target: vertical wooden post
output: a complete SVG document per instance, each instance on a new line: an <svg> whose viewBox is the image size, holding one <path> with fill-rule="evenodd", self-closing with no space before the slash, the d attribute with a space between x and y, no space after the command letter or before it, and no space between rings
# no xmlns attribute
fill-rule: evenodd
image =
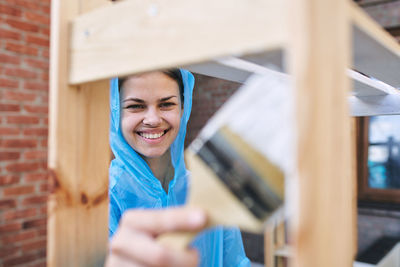
<svg viewBox="0 0 400 267"><path fill-rule="evenodd" d="M50 179L53 185L49 200L48 217L48 225L47 266L103 266L106 251L108 235L108 167L110 156L108 141L109 114L108 101L108 81L88 84L74 87L68 86L68 53L69 33L68 24L74 17L90 8L104 4L105 0L80 1L76 0L54 0L52 4L50 87L49 161Z"/></svg>
<svg viewBox="0 0 400 267"><path fill-rule="evenodd" d="M289 68L294 77L294 83L296 90L296 105L297 127L298 197L296 212L292 222L295 258L293 264L297 267L351 267L353 262L352 189L353 178L351 169L352 156L349 109L346 100L349 90L349 82L345 74L345 69L349 66L350 52L350 25L348 15L348 5L347 0L290 0L291 40L289 50Z"/></svg>
<svg viewBox="0 0 400 267"><path fill-rule="evenodd" d="M351 150L352 148L351 155L352 158L351 163L351 174L352 182L351 180L352 200L351 206L352 212L352 234L353 250L352 250L354 259L356 257L358 249L358 229L357 231L358 223L357 225L358 220L357 201L358 203L357 183L358 185L357 160L357 117L351 117Z"/></svg>

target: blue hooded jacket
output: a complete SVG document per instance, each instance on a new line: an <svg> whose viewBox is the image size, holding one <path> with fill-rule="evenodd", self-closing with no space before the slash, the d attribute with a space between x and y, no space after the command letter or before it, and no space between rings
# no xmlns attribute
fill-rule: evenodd
<svg viewBox="0 0 400 267"><path fill-rule="evenodd" d="M110 102L111 115L110 128L110 144L115 158L111 163L109 170L109 191L110 203L109 236L112 237L116 230L120 219L125 210L134 208L157 209L185 204L187 193L189 176L185 166L184 157L184 141L192 104L192 93L194 85L194 76L189 72L181 68L184 88L184 107L178 134L170 149L172 164L175 170L174 177L169 184L168 193L165 192L159 180L155 177L147 164L124 139L120 125L120 98L117 78L111 79ZM198 249L200 256L199 266L211 266L216 267L221 266L250 266L250 262L245 255L240 232L235 228L225 229L218 227L201 232L191 244Z"/></svg>

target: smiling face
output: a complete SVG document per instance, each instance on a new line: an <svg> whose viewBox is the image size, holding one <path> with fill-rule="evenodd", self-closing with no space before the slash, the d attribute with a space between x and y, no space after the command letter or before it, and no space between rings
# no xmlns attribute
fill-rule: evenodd
<svg viewBox="0 0 400 267"><path fill-rule="evenodd" d="M169 148L175 139L179 130L182 111L178 84L171 78L161 72L150 72L142 74L128 77L124 82L121 89L121 122L122 132L125 139L131 147L145 158L157 158L163 156Z"/></svg>

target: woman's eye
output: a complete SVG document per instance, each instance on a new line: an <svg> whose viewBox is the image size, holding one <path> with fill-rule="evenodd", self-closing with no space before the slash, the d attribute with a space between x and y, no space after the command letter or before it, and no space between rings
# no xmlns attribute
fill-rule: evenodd
<svg viewBox="0 0 400 267"><path fill-rule="evenodd" d="M166 108L171 107L177 105L175 103L171 102L164 102L166 103L161 103L160 106L162 108Z"/></svg>
<svg viewBox="0 0 400 267"><path fill-rule="evenodd" d="M127 106L126 105L126 109L135 109L133 110L144 109L145 107L146 106L139 104L132 104Z"/></svg>

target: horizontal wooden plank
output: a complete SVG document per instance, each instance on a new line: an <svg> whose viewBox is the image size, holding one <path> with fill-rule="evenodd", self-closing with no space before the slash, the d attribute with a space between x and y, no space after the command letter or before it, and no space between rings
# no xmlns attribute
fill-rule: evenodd
<svg viewBox="0 0 400 267"><path fill-rule="evenodd" d="M125 0L80 16L72 22L70 50L70 71L69 82L74 84L154 69L205 61L211 58L234 54L239 55L281 47L286 43L287 35L285 13L285 1L260 0L256 1L238 0L205 0L201 1L191 0L148 1L134 0Z"/></svg>

